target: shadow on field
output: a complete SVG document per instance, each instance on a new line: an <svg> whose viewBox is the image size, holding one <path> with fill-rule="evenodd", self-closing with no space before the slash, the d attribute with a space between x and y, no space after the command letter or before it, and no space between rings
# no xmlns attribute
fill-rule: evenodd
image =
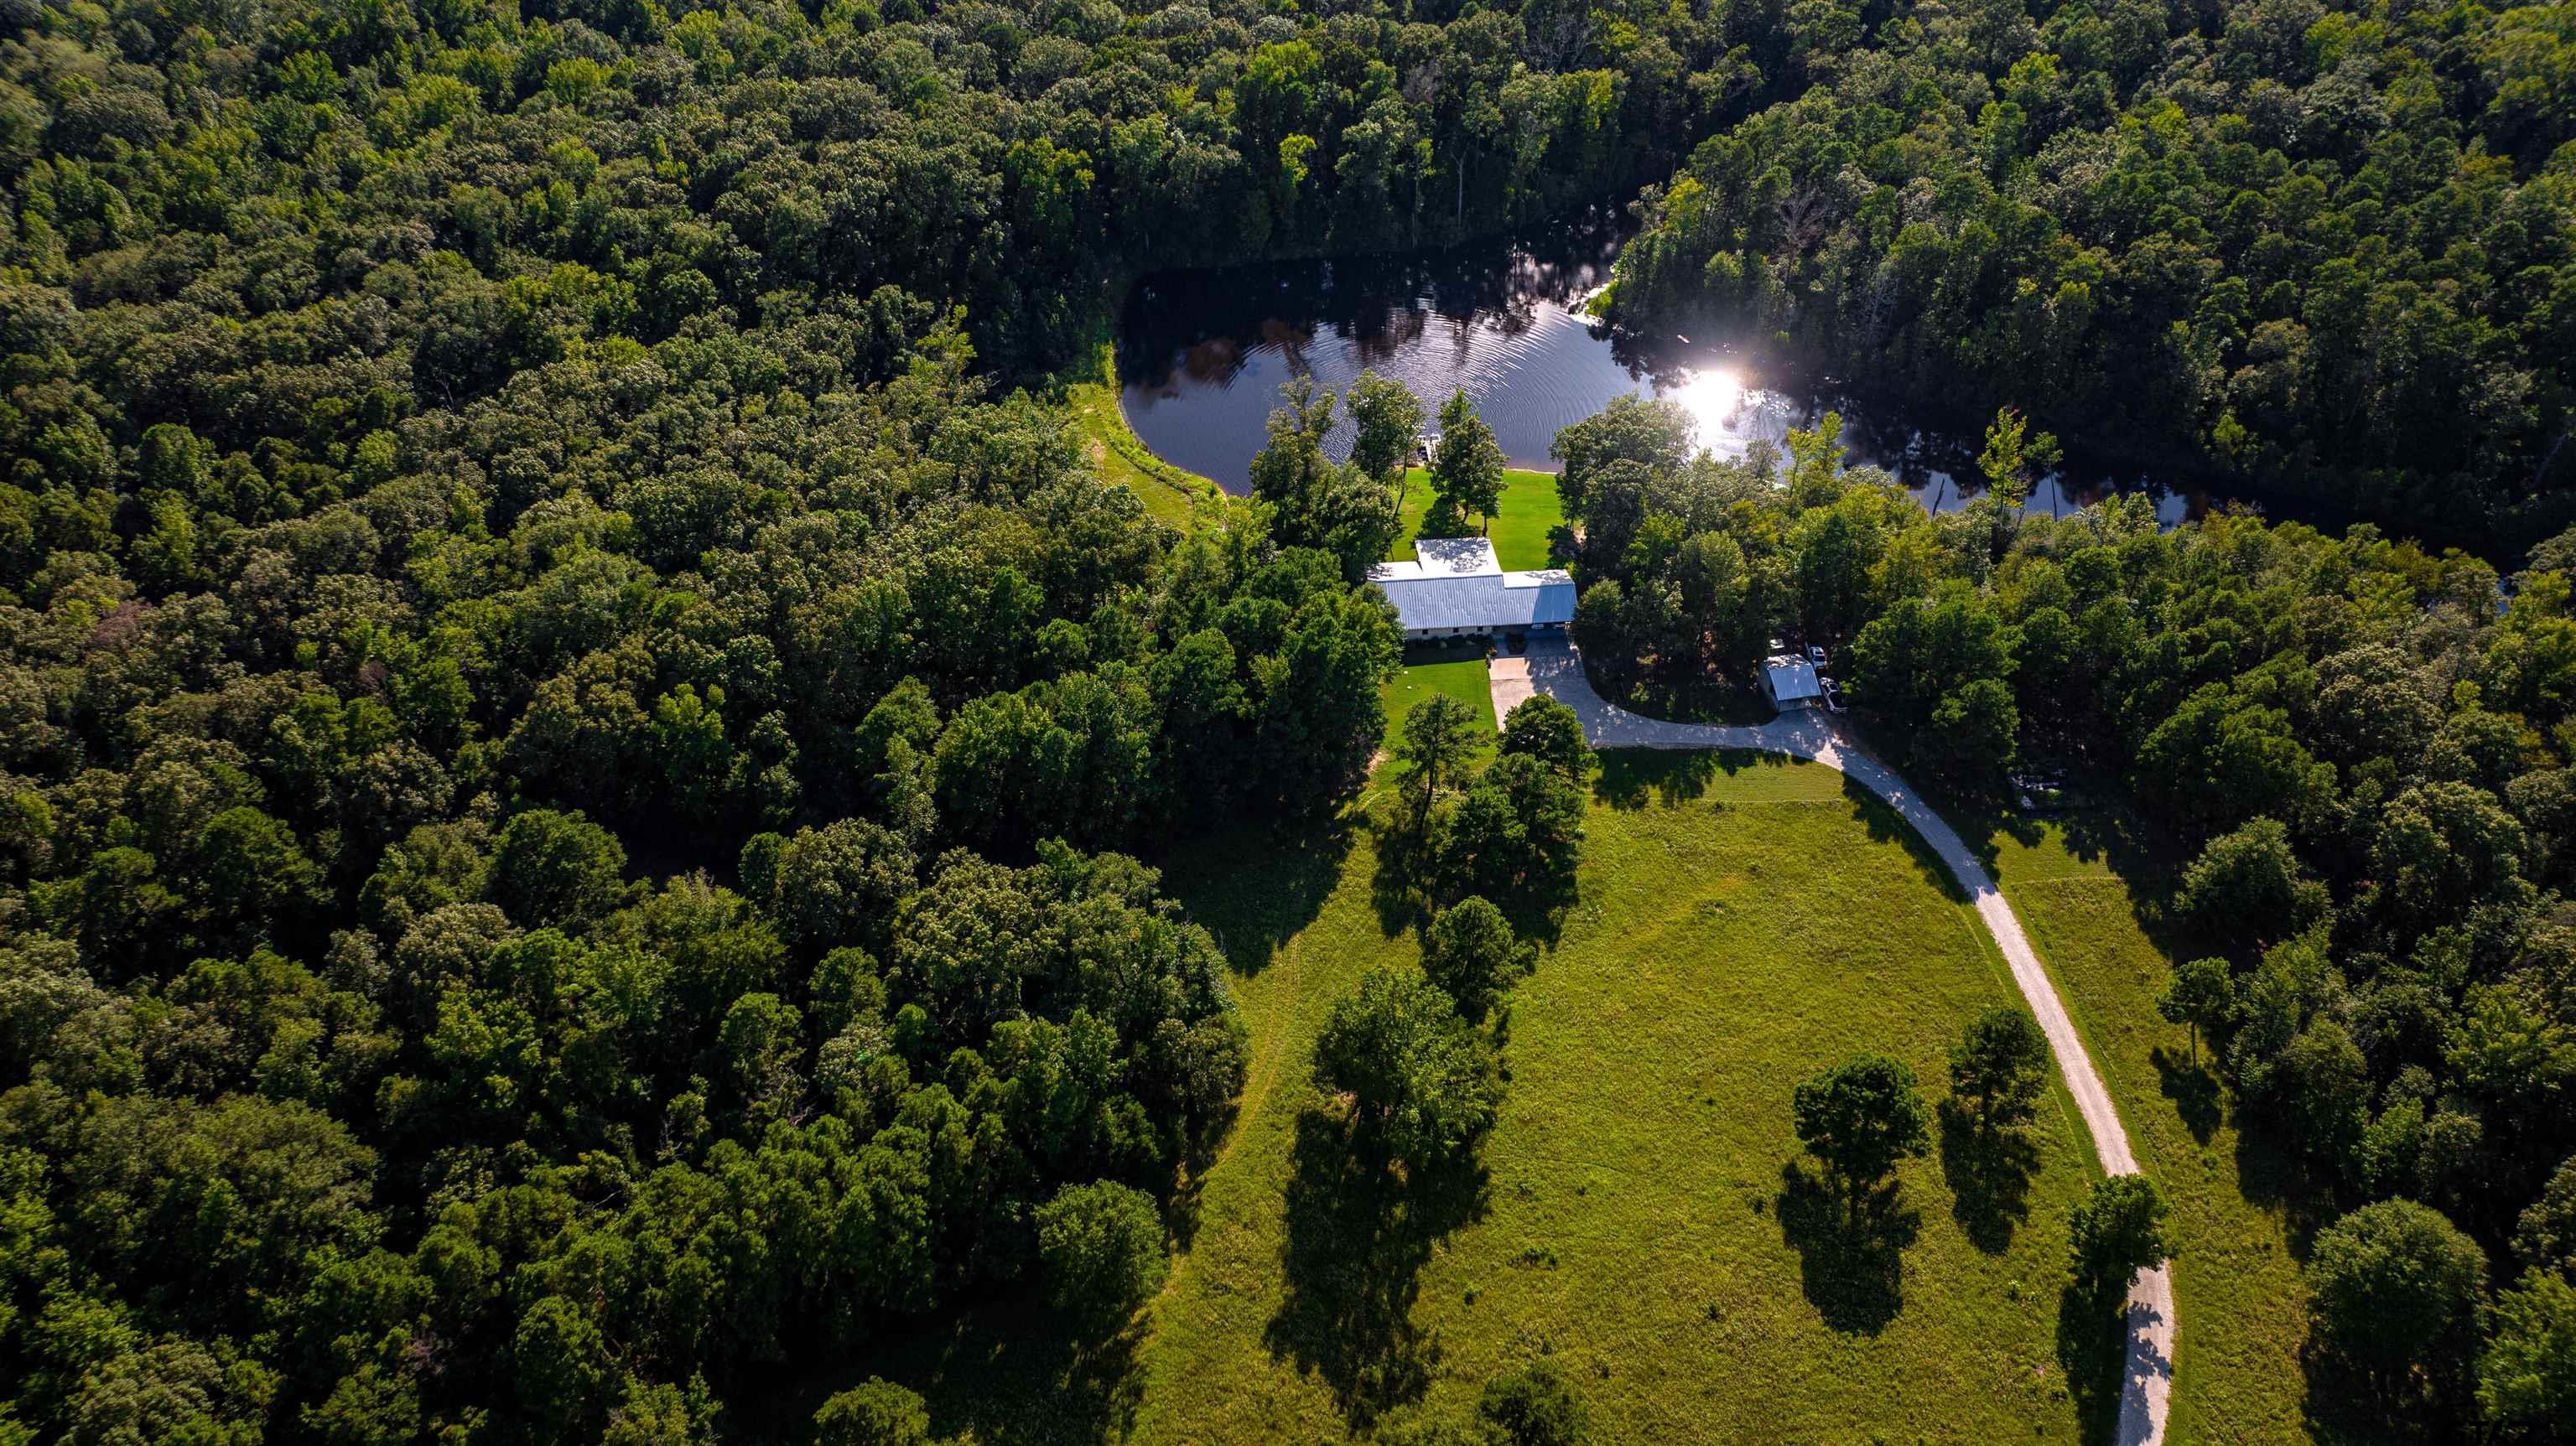
<svg viewBox="0 0 2576 1446"><path fill-rule="evenodd" d="M1903 1306L1903 1252L1919 1236L1920 1214L1903 1203L1900 1183L1864 1188L1849 1198L1800 1161L1783 1164L1776 1211L1784 1242L1801 1253L1803 1294L1831 1329L1849 1334L1876 1335L1892 1322Z"/></svg>
<svg viewBox="0 0 2576 1446"><path fill-rule="evenodd" d="M2077 1440L2111 1440L2124 1380L2126 1353L2125 1289L2106 1293L2072 1282L2061 1290L2057 1332L2057 1356L2062 1376L2073 1399L2079 1422Z"/></svg>
<svg viewBox="0 0 2576 1446"><path fill-rule="evenodd" d="M1428 928L1435 910L1434 890L1439 864L1427 829L1419 831L1401 819L1394 824L1370 823L1376 846L1377 864L1372 880L1371 900L1383 935L1391 940L1412 929Z"/></svg>
<svg viewBox="0 0 2576 1446"><path fill-rule="evenodd" d="M1201 840L1163 861L1166 894L1181 902L1191 919L1211 931L1236 975L1248 976L1261 973L1277 950L1313 921L1338 883L1345 858L1353 845L1352 826L1342 819L1325 822L1290 822L1274 830L1247 828Z"/></svg>
<svg viewBox="0 0 2576 1446"><path fill-rule="evenodd" d="M1363 1157L1342 1118L1311 1108L1297 1120L1294 1176L1287 1189L1283 1265L1286 1298L1264 1333L1273 1355L1323 1378L1348 1422L1363 1431L1387 1410L1421 1398L1441 1355L1437 1335L1421 1332L1410 1320L1421 1271L1439 1240L1487 1213L1490 1183L1484 1165L1471 1159L1433 1174L1409 1178Z"/></svg>
<svg viewBox="0 0 2576 1446"><path fill-rule="evenodd" d="M1910 823L1858 781L1846 776L1841 787L1845 798L1852 806L1852 817L1861 823L1873 841L1899 843L1923 877L1946 898L1959 903L1970 903L1972 898L1946 864Z"/></svg>
<svg viewBox="0 0 2576 1446"><path fill-rule="evenodd" d="M1610 747L1599 752L1600 768L1593 781L1593 800L1620 811L1636 811L1654 802L1670 807L1704 796L1720 775L1731 775L1751 767L1786 767L1793 761L1784 755L1745 749L1691 751Z"/></svg>
<svg viewBox="0 0 2576 1446"><path fill-rule="evenodd" d="M1974 1246L1987 1254L2000 1254L2010 1248L2015 1229L2029 1218L2028 1188L2041 1160L2038 1146L2021 1131L1987 1131L1947 1099L1940 1105L1940 1159L1945 1182L1954 1196L1953 1217Z"/></svg>
<svg viewBox="0 0 2576 1446"><path fill-rule="evenodd" d="M2150 1059L2158 1074L2161 1094L2175 1105L2179 1118L2197 1145L2207 1145L2223 1119L2223 1089L2208 1060L2194 1060L2159 1045L2152 1048Z"/></svg>

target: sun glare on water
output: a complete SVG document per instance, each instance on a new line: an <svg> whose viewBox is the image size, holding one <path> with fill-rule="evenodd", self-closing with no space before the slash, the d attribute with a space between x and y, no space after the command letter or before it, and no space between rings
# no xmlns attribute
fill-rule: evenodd
<svg viewBox="0 0 2576 1446"><path fill-rule="evenodd" d="M1698 434L1704 442L1724 435L1743 398L1743 385L1740 377L1730 369L1712 368L1691 373L1683 384L1669 394L1670 400L1679 403L1693 418Z"/></svg>

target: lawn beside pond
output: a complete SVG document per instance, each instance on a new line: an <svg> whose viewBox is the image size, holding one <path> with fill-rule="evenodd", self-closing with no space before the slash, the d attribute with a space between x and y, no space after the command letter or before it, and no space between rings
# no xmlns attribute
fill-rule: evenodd
<svg viewBox="0 0 2576 1446"><path fill-rule="evenodd" d="M2059 1344L2067 1212L2090 1183L2089 1144L2062 1097L2045 1105L2034 1171L2022 1192L1968 1189L1960 1158L1938 1152L1901 1169L1898 1205L1875 1224L1851 1228L1794 1175L1789 1095L1800 1078L1861 1050L1904 1058L1939 1097L1947 1043L1976 1011L2018 997L1970 912L1890 815L1824 768L1741 755L1611 755L1590 810L1581 899L1508 1015L1508 1092L1478 1180L1419 1189L1352 1179L1334 1116L1307 1074L1323 1015L1371 964L1415 965L1415 938L1389 935L1376 903L1376 853L1364 828L1283 861L1258 850L1172 871L1174 889L1227 941L1254 1053L1238 1124L1196 1198L1190 1239L1136 1351L1130 1440L1153 1443L1331 1442L1412 1411L1460 1418L1488 1379L1548 1352L1574 1372L1605 1441L2079 1441L2108 1421L2098 1354L2075 1392ZM2108 1331L2075 1332L2088 1350Z"/></svg>
<svg viewBox="0 0 2576 1446"><path fill-rule="evenodd" d="M1501 568L1511 571L1549 567L1549 534L1564 521L1557 488L1556 474L1507 468L1499 513L1488 522L1485 535L1493 541ZM1389 552L1390 560L1412 559L1415 539L1432 499L1428 470L1417 467L1407 469L1403 498L1401 538Z"/></svg>
<svg viewBox="0 0 2576 1446"><path fill-rule="evenodd" d="M1104 480L1129 487L1139 496L1151 516L1171 526L1188 528L1201 507L1220 507L1223 493L1214 481L1160 460L1133 434L1122 411L1111 351L1104 342L1094 371L1063 381L1060 398L1072 420L1084 451Z"/></svg>

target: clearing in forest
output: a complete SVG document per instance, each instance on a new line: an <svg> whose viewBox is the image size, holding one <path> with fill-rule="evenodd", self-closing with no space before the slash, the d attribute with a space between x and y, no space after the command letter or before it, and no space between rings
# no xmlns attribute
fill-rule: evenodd
<svg viewBox="0 0 2576 1446"><path fill-rule="evenodd" d="M1884 1051L1909 1062L1937 1100L1948 1042L1975 1012L2018 997L1966 907L1908 830L1825 768L1745 755L1610 755L1595 791L1578 905L1508 1013L1508 1096L1475 1180L1416 1192L1353 1172L1333 1111L1308 1080L1312 1043L1327 1009L1369 965L1418 958L1412 934L1390 935L1377 900L1376 855L1363 828L1292 860L1232 858L1224 874L1172 879L1234 955L1255 1057L1236 1129L1196 1197L1187 1251L1150 1316L1120 1413L1137 1442L1331 1441L1398 1412L1463 1415L1486 1380L1547 1351L1574 1370L1607 1441L2075 1440L2106 1421L2101 1329L2060 1344L2066 1213L2091 1182L2088 1145L2061 1095L2051 1098L2026 1179L1970 1175L1961 1149L1904 1166L1898 1208L1859 1227L1800 1179L1789 1097L1798 1080L1857 1051Z"/></svg>

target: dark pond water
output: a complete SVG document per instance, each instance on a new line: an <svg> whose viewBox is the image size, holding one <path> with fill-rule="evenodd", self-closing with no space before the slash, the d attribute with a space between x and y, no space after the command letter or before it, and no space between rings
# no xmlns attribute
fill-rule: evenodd
<svg viewBox="0 0 2576 1446"><path fill-rule="evenodd" d="M1843 411L1851 462L1884 466L1936 511L1959 508L1974 496L1977 441L1928 435L1839 397L1830 378L1806 377L1728 338L1619 334L1583 313L1583 302L1605 285L1626 229L1607 208L1567 218L1517 238L1429 253L1160 273L1139 283L1125 308L1118 351L1125 415L1139 438L1159 456L1242 492L1282 384L1301 374L1338 393L1365 368L1406 382L1432 413L1456 388L1466 391L1516 467L1555 470L1547 452L1555 433L1630 391L1678 400L1695 415L1700 443L1724 455L1740 454L1757 439L1776 443L1830 407ZM2201 514L2218 499L2206 492L2074 468L2037 485L2026 509L2041 515L2076 510L2115 489L2148 491L2167 525ZM1338 457L1350 440L1346 424L1326 444Z"/></svg>

